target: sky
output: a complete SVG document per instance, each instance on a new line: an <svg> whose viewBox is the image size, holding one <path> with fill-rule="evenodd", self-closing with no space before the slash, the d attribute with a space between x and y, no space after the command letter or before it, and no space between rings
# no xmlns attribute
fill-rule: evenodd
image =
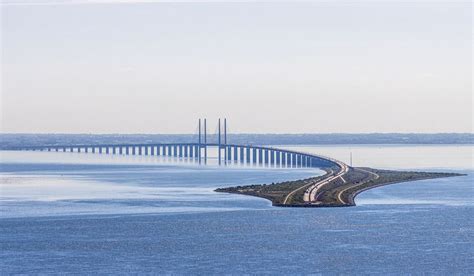
<svg viewBox="0 0 474 276"><path fill-rule="evenodd" d="M182 2L115 0L1 0L1 133L192 133L196 131L198 118L208 118L209 129L214 130L219 117L228 119L229 131L237 133L367 133L405 132L416 133L473 132L472 109L472 6L471 2L431 1L366 1L250 2L246 1L202 2Z"/></svg>

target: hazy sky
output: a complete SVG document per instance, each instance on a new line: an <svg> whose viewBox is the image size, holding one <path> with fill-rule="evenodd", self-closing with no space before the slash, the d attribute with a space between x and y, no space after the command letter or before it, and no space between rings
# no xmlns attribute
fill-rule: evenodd
<svg viewBox="0 0 474 276"><path fill-rule="evenodd" d="M49 1L0 0L2 4L2 45L1 132L110 133L190 133L196 130L196 118L207 117L212 132L218 117L228 117L231 132L283 133L374 132L472 132L472 4L468 2L427 2L412 3L371 1L367 2L233 3L130 3L155 1Z"/></svg>

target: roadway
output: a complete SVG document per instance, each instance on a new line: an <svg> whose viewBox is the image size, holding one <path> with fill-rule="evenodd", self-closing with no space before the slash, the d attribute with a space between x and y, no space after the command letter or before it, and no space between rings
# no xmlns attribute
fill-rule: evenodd
<svg viewBox="0 0 474 276"><path fill-rule="evenodd" d="M363 182L353 186L350 186L338 192L337 197L340 202L344 204L349 204L349 202L345 202L342 198L343 193L347 191L348 190L353 188L364 184L368 182L369 181L378 179L380 177L379 175L375 173L364 169L358 168L356 169L370 174L374 176L374 178L372 179L367 180Z"/></svg>
<svg viewBox="0 0 474 276"><path fill-rule="evenodd" d="M319 190L324 186L339 178L346 184L346 180L342 177L349 172L349 166L342 162L336 160L336 164L341 168L337 174L332 173L330 174L325 178L315 183L306 189L303 200L308 203L313 203L317 201L318 195Z"/></svg>

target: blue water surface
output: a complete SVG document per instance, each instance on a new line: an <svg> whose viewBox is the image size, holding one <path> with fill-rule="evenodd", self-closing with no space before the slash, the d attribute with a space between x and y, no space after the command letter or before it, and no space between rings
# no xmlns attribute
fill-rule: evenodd
<svg viewBox="0 0 474 276"><path fill-rule="evenodd" d="M443 168L443 171L466 173L466 176L404 183L377 188L361 194L356 199L357 207L343 208L275 208L265 199L212 192L216 187L273 182L303 178L322 173L317 170L200 167L192 164L151 164L147 162L84 162L74 157L67 162L55 161L42 157L53 153L42 153L41 159L37 155L16 157L10 154L4 155L1 162L0 265L2 274L70 273L75 274L259 274L454 274L473 275L473 210L473 170L462 167Z"/></svg>

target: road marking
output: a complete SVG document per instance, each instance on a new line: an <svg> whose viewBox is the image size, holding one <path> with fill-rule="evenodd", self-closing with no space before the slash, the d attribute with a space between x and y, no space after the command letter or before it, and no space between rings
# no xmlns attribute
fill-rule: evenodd
<svg viewBox="0 0 474 276"><path fill-rule="evenodd" d="M341 197L344 192L352 188L359 186L368 182L369 181L378 179L380 176L377 174L373 172L366 170L358 168L356 169L359 170L366 172L375 176L375 178L373 179L368 180L361 183L357 185L346 188L338 193L338 199L341 203L346 204L347 204Z"/></svg>
<svg viewBox="0 0 474 276"><path fill-rule="evenodd" d="M306 190L309 194L308 199L305 194L304 198L304 202L315 202L318 196L317 193L320 188L325 185L330 183L334 180L340 177L344 182L345 183L346 183L345 179L341 177L344 175L349 171L349 167L345 164L339 161L336 162L341 169L338 174L334 175L329 175L327 178L323 179L315 184Z"/></svg>

